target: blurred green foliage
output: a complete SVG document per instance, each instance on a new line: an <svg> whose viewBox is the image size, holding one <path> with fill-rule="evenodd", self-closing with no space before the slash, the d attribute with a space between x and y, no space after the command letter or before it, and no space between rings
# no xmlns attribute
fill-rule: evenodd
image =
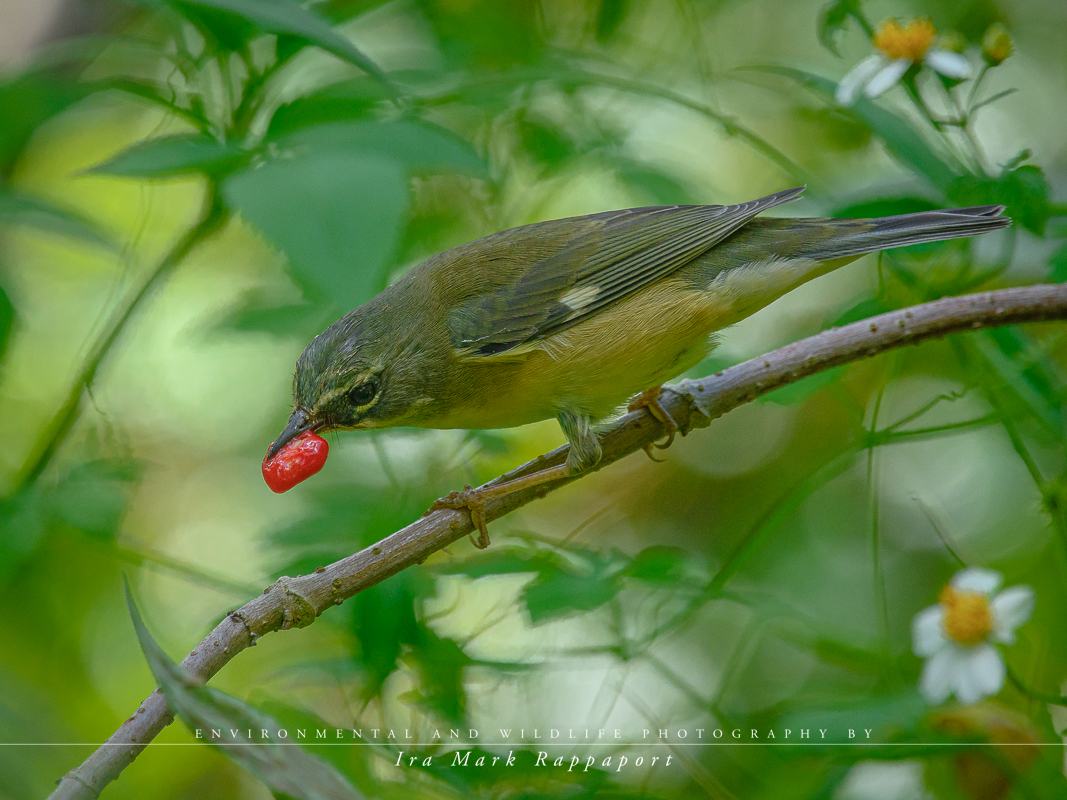
<svg viewBox="0 0 1067 800"><path fill-rule="evenodd" d="M363 593L306 629L268 638L204 687L193 686L121 601L124 572L168 652L185 653L224 615L277 575L307 573L396 531L457 485L486 479L559 442L552 425L507 432L377 432L337 436L330 464L315 481L277 498L259 480L258 460L286 417L292 362L311 335L427 255L515 224L630 205L737 201L808 181L798 215L881 216L955 205L1004 204L1017 225L998 237L915 246L864 259L791 295L721 336L721 347L692 374L705 374L821 329L948 294L1067 278L1067 166L1062 3L971 2L528 0L323 0L145 0L127 5L109 35L54 44L0 80L0 415L5 445L0 506L0 594L10 612L0 625L0 743L88 743L0 749L0 797L38 797L115 729L157 681L180 718L107 792L107 797L371 797L1056 798L1067 792L1063 772L1067 504L1066 343L1060 324L977 332L830 371L777 391L672 447L665 465L630 459L495 524L493 549L480 554L462 544ZM989 566L1037 591L1037 611L1006 655L1016 682L976 708L928 707L916 689L922 662L911 653L911 621L962 564ZM914 68L889 95L840 108L832 99L840 75L867 54L877 21L915 14L960 35L972 61L989 24L1001 22L1016 36L1016 56L958 85ZM364 746L208 747L189 729L381 728ZM599 760L585 772L537 768L532 729L625 729L619 746L583 739L566 752ZM829 729L828 746L682 746L677 730ZM664 751L677 766L614 771L601 760ZM451 768L453 752L487 758L518 752L516 767ZM640 744L642 729L675 731L670 749ZM849 746L848 727L874 730L871 746ZM474 747L449 732L481 730ZM500 746L497 728L526 730Z"/></svg>

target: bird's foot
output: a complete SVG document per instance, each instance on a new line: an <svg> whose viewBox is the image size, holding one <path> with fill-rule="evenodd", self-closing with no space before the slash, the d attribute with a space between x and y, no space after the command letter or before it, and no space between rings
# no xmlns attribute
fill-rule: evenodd
<svg viewBox="0 0 1067 800"><path fill-rule="evenodd" d="M483 496L483 491L472 489L470 485L466 485L464 491L452 491L447 496L436 500L426 513L443 508L468 510L472 522L478 533L477 539L472 533L468 535L472 544L479 549L486 549L490 543L485 516L485 503L487 498Z"/></svg>
<svg viewBox="0 0 1067 800"><path fill-rule="evenodd" d="M666 437L666 441L662 443L650 443L643 448L646 453L653 461L659 462L664 459L656 459L652 452L652 448L665 449L671 445L679 428L664 406L660 403L661 389L660 385L646 390L635 396L628 405L628 411L634 411L644 408L663 425Z"/></svg>

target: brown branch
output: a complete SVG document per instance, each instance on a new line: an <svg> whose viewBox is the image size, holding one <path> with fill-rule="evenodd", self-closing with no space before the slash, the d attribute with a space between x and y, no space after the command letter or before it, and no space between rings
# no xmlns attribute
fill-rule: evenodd
<svg viewBox="0 0 1067 800"><path fill-rule="evenodd" d="M900 347L967 330L1067 318L1067 284L1031 286L948 298L888 313L824 332L702 379L683 381L665 392L661 400L683 432L708 425L713 419L772 390L824 370ZM403 570L468 534L473 529L467 512L443 509L430 513L374 545L308 575L281 578L258 597L227 616L182 662L186 670L206 681L257 638L271 632L310 625L325 610ZM157 688L99 749L62 779L52 798L96 798L173 718ZM596 470L632 453L661 437L661 424L643 411L628 414L605 428L602 437L603 457ZM486 507L487 520L494 520L582 476L577 476L494 499ZM487 484L491 485L564 462L568 447L563 446Z"/></svg>

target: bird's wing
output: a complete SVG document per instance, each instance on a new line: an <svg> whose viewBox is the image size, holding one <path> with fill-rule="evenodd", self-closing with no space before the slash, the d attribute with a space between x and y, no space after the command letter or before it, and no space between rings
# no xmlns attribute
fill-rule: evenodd
<svg viewBox="0 0 1067 800"><path fill-rule="evenodd" d="M470 300L449 321L457 348L466 357L484 357L503 353L563 331L680 268L719 243L760 212L796 198L803 190L802 186L734 206L679 206L640 208L603 215L605 220L599 227L572 240L562 250L529 266L514 282Z"/></svg>

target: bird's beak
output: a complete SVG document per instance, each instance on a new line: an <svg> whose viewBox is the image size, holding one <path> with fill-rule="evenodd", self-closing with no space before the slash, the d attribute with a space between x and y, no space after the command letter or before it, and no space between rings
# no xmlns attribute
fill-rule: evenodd
<svg viewBox="0 0 1067 800"><path fill-rule="evenodd" d="M303 409L294 410L284 430L271 446L267 454L267 460L274 458L281 449L298 436L307 431L312 429L316 426Z"/></svg>

